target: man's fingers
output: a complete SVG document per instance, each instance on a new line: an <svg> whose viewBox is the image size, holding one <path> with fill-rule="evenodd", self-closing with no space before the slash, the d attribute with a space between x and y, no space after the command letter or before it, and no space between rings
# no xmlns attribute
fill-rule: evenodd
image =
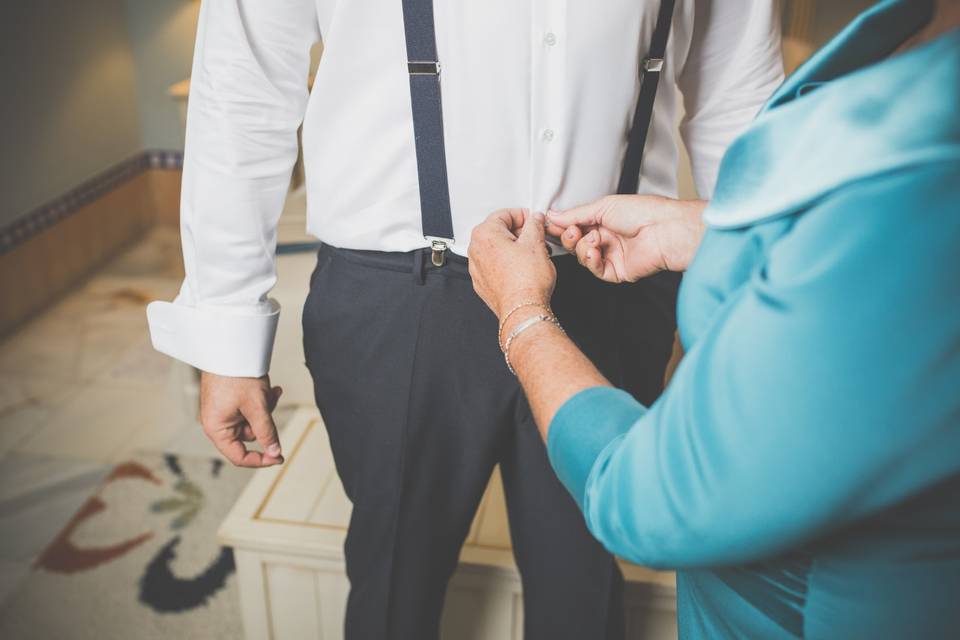
<svg viewBox="0 0 960 640"><path fill-rule="evenodd" d="M282 457L276 429L271 414L282 394L281 387L269 387L269 378L265 376L261 379L220 376L204 372L201 377L200 419L205 433L222 455L235 465L247 467L261 467L281 463ZM248 450L245 444L256 440L263 446L265 453Z"/></svg>
<svg viewBox="0 0 960 640"><path fill-rule="evenodd" d="M266 458L271 458L277 460L281 459L281 448L276 427L271 414L269 405L271 393L264 397L251 399L241 410L263 450Z"/></svg>
<svg viewBox="0 0 960 640"><path fill-rule="evenodd" d="M252 466L260 466L254 463L260 458L248 455L257 452L249 452L243 442L238 437L242 438L243 429L236 429L225 426L207 435L221 455L234 465L247 467Z"/></svg>
<svg viewBox="0 0 960 640"><path fill-rule="evenodd" d="M256 468L274 465L282 461L282 457L266 455L254 450L248 450L244 443L257 440L253 427L248 423L233 427L225 426L212 434L210 438L217 449L226 459L236 466Z"/></svg>
<svg viewBox="0 0 960 640"><path fill-rule="evenodd" d="M221 453L232 463L237 466L255 468L266 466L277 463L274 459L266 459L260 452L246 449L245 445L240 440L233 440L227 440L221 443L215 442Z"/></svg>
<svg viewBox="0 0 960 640"><path fill-rule="evenodd" d="M270 390L269 399L269 409L271 412L275 409L277 405L279 400L283 393L283 389L279 386L275 386Z"/></svg>

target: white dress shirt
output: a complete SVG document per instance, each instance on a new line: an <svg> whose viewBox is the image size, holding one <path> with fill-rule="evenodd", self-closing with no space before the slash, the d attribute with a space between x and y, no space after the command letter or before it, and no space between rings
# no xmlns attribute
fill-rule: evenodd
<svg viewBox="0 0 960 640"><path fill-rule="evenodd" d="M404 252L428 245L422 235L401 0L205 0L201 8L189 99L181 207L181 228L186 278L174 303L154 302L147 308L152 338L156 349L211 373L258 377L268 371L279 307L268 295L275 283L276 228L297 154L297 130L301 123L308 206L308 231L324 242L343 248ZM658 0L435 0L447 159L456 253L466 255L471 229L491 212L502 207L567 208L615 191L638 88L637 67L648 46L659 6ZM721 155L783 78L776 0L678 0L645 152L639 192L676 196L679 152L675 126L683 109L680 131L691 158L694 180L701 197L710 195ZM324 50L311 93L307 89L310 47L322 38Z"/></svg>

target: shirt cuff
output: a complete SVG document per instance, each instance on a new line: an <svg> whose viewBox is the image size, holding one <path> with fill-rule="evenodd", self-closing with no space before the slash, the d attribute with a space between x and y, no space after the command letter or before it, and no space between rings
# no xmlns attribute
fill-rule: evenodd
<svg viewBox="0 0 960 640"><path fill-rule="evenodd" d="M582 510L586 485L597 458L610 443L627 432L648 410L625 391L609 387L592 387L579 392L563 404L555 415L548 430L547 445L548 456L555 471Z"/></svg>
<svg viewBox="0 0 960 640"><path fill-rule="evenodd" d="M280 309L276 300L270 299L270 312L265 314L244 314L235 309L216 307L196 308L177 303L154 301L147 306L147 316L153 347L157 350L206 372L233 377L259 377L268 373Z"/></svg>

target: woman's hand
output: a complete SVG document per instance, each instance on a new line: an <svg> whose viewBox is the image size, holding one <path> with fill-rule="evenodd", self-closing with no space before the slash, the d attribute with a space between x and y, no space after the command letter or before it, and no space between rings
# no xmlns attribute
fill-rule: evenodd
<svg viewBox="0 0 960 640"><path fill-rule="evenodd" d="M633 195L627 196L617 195L604 197L592 203L560 212L550 211L547 232L559 237L564 247L576 255L580 263L600 279L610 282L632 282L660 271L685 271L700 244L704 229L701 213L706 205L706 201L684 201L657 196Z"/></svg>
<svg viewBox="0 0 960 640"><path fill-rule="evenodd" d="M544 237L544 216L520 209L509 209L495 212L473 230L469 252L469 268L476 292L500 319L521 303L549 304L556 280L556 270L549 256ZM571 397L586 388L610 384L570 339L553 322L536 322L523 332L510 348L509 359L525 392L532 412L542 436L546 439L549 426L558 409ZM512 315L503 333L543 311L532 306Z"/></svg>
<svg viewBox="0 0 960 640"><path fill-rule="evenodd" d="M469 268L475 290L492 311L500 318L514 306L522 302L530 302L548 305L557 279L555 268L549 256L544 237L544 218L542 214L534 214L522 209L505 209L493 213L473 230L469 251Z"/></svg>

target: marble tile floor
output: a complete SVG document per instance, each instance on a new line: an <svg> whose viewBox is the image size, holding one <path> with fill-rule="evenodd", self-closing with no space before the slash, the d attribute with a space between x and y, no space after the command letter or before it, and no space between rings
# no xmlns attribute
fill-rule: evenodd
<svg viewBox="0 0 960 640"><path fill-rule="evenodd" d="M59 457L26 454L6 457L0 467L0 535L4 543L0 546L0 561L19 563L29 563L63 527L63 514L71 515L78 505L89 496L109 472L109 465L91 461L65 460Z"/></svg>
<svg viewBox="0 0 960 640"><path fill-rule="evenodd" d="M44 548L114 465L137 451L171 452L189 455L217 455L196 421L197 379L194 369L153 351L147 330L144 307L152 299L173 299L183 278L177 229L157 228L131 249L108 264L67 297L0 343L0 602L13 592L38 552ZM272 294L283 307L273 360L271 379L286 389L274 419L281 425L297 406L312 403L312 387L303 363L299 317L315 255L308 253L278 257L278 284Z"/></svg>
<svg viewBox="0 0 960 640"><path fill-rule="evenodd" d="M0 560L0 604L13 593L19 583L30 571L30 564L25 562L11 562Z"/></svg>

